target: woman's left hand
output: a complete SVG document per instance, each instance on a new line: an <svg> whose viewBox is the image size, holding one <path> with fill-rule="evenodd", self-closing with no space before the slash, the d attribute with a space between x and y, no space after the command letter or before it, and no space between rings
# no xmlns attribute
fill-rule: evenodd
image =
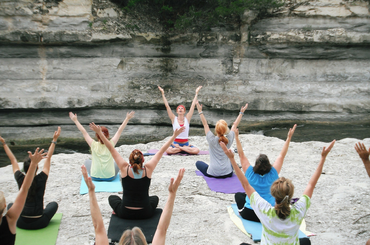
<svg viewBox="0 0 370 245"><path fill-rule="evenodd" d="M247 102L243 108L242 106L240 112L244 113L245 111L248 107L248 103Z"/></svg>
<svg viewBox="0 0 370 245"><path fill-rule="evenodd" d="M203 86L199 86L196 90L196 94L198 94L200 90L202 87Z"/></svg>
<svg viewBox="0 0 370 245"><path fill-rule="evenodd" d="M130 120L131 119L134 117L135 112L133 111L130 112L126 114L126 119Z"/></svg>
<svg viewBox="0 0 370 245"><path fill-rule="evenodd" d="M102 132L101 129L102 128L98 125L94 125L96 124L93 122L92 123L91 122L89 126L90 128L90 129L97 133Z"/></svg>
<svg viewBox="0 0 370 245"><path fill-rule="evenodd" d="M85 182L89 190L89 191L93 191L95 190L95 186L92 181L91 177L88 176L86 167L87 166L83 165L81 167L82 174Z"/></svg>
<svg viewBox="0 0 370 245"><path fill-rule="evenodd" d="M227 148L227 147L224 142L220 141L222 142L219 143L224 152L228 157L230 159L234 158L234 154L232 150Z"/></svg>
<svg viewBox="0 0 370 245"><path fill-rule="evenodd" d="M60 135L61 131L61 127L58 127L57 131L55 131L53 137L53 141L57 141L57 140Z"/></svg>

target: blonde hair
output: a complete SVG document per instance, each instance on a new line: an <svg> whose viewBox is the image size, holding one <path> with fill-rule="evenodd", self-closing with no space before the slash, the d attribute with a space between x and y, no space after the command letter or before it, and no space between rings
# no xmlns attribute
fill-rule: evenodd
<svg viewBox="0 0 370 245"><path fill-rule="evenodd" d="M281 177L278 179L272 184L271 189L271 194L275 199L276 203L275 204L275 209L276 213L279 218L284 220L285 219L290 215L290 200L292 199L294 192L294 186L291 180L284 177Z"/></svg>
<svg viewBox="0 0 370 245"><path fill-rule="evenodd" d="M219 144L220 142L221 141L227 145L229 141L228 140L224 135L228 133L229 131L228 125L227 124L225 120L219 120L216 124L215 130L219 139Z"/></svg>
<svg viewBox="0 0 370 245"><path fill-rule="evenodd" d="M6 205L6 200L3 192L1 190L0 193L0 215L2 216L3 213L5 209Z"/></svg>
<svg viewBox="0 0 370 245"><path fill-rule="evenodd" d="M119 245L147 245L146 239L143 233L139 227L135 227L130 230L131 229L127 229L122 235L119 242Z"/></svg>

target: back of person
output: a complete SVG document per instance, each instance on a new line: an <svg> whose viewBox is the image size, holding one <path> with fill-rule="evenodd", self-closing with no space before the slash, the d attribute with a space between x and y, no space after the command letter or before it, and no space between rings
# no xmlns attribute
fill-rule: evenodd
<svg viewBox="0 0 370 245"><path fill-rule="evenodd" d="M8 222L6 216L3 216L2 219L0 226L0 243L3 245L14 245L15 243L15 241L16 235L11 233L9 227Z"/></svg>
<svg viewBox="0 0 370 245"><path fill-rule="evenodd" d="M214 135L211 131L209 131L206 136L206 138L209 144L210 160L209 169L208 167L207 173L214 176L219 176L231 173L233 170L230 161L223 151L219 144L219 137ZM230 148L233 142L235 136L234 131L230 131L227 135L229 142L227 143L227 147Z"/></svg>
<svg viewBox="0 0 370 245"><path fill-rule="evenodd" d="M36 175L28 193L25 205L21 214L21 215L26 216L38 216L43 214L43 200L46 184L47 179L48 177L45 173L41 171L38 175ZM19 189L20 189L23 183L25 176L24 174L19 171L18 171L14 173Z"/></svg>
<svg viewBox="0 0 370 245"><path fill-rule="evenodd" d="M251 206L263 225L263 229L261 239L261 244L277 244L298 245L300 244L298 235L299 233L299 228L303 219L304 218L309 207L311 202L308 196L304 195L291 207L289 216L284 219L279 218L274 207L260 196L257 192L254 192L251 197Z"/></svg>
<svg viewBox="0 0 370 245"><path fill-rule="evenodd" d="M264 175L261 175L254 172L252 166L249 166L245 174L245 175L249 182L252 187L257 191L259 195L273 206L275 205L275 199L271 194L270 189L273 182L279 178L279 176L275 168L273 166L269 172ZM245 206L249 208L251 208L250 203L248 196L246 196L246 202Z"/></svg>
<svg viewBox="0 0 370 245"><path fill-rule="evenodd" d="M123 196L124 202L126 206L135 207L143 207L149 203L149 195L148 191L150 186L151 180L151 179L146 176L146 172L144 169L144 176L142 177L138 177L134 178L129 175L129 171L133 170L129 166L127 169L127 176L123 178L122 179L122 185L124 192Z"/></svg>
<svg viewBox="0 0 370 245"><path fill-rule="evenodd" d="M91 144L91 147L92 161L90 173L92 177L96 178L107 179L115 176L115 172L114 161L112 156L110 152L106 146L98 141L93 140ZM114 147L114 144L112 140L110 140L110 142Z"/></svg>

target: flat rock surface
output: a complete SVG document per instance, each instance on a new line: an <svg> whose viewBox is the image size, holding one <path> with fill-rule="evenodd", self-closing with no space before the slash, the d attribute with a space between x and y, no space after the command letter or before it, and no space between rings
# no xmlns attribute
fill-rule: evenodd
<svg viewBox="0 0 370 245"><path fill-rule="evenodd" d="M327 158L322 175L317 184L312 200L312 204L306 216L307 230L316 234L311 239L312 244L364 244L370 237L368 226L370 220L368 204L370 200L370 179L367 175L364 167L354 148L357 139L344 139L337 142ZM230 219L226 207L234 202L234 194L216 193L210 190L203 179L195 174L195 161L200 160L209 163L209 155L202 156L163 156L154 172L150 191L150 195L159 195L159 207L163 209L168 195L167 188L171 177L175 177L182 166L186 168L185 176L179 188L171 221L166 240L166 244L224 244L237 245L243 242L254 243L237 228ZM53 156L51 170L45 194L45 203L56 200L59 204L59 210L63 215L56 245L75 244L93 244L94 232L90 215L88 195L80 195L79 190L81 175L80 167L89 156L88 154L61 154ZM300 143L292 142L282 168L281 175L293 180L295 187L295 197L300 197L305 187L319 162L322 148L329 143L312 141ZM240 135L245 154L252 164L260 152L267 154L271 162L275 161L282 148L284 141L276 138L259 135ZM14 201L18 190L12 172L11 165L0 169L0 182L8 203ZM159 149L164 141L145 144L131 145L123 145L117 148L126 161L130 153L133 149L137 148L144 152L150 149ZM111 212L107 198L113 193L96 193L98 201L106 228L108 228ZM208 150L208 145L204 137L190 137L191 143L203 150ZM369 147L370 143L370 137L362 141ZM232 147L236 148L235 141ZM146 157L147 162L151 157ZM39 164L40 170L43 163ZM235 156L238 163L239 158Z"/></svg>

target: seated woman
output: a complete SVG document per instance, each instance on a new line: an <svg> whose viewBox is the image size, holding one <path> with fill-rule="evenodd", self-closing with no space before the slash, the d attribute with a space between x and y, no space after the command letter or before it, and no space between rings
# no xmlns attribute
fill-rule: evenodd
<svg viewBox="0 0 370 245"><path fill-rule="evenodd" d="M47 157L42 171L36 175L37 171L38 170L30 172L35 176L27 196L26 202L20 217L17 222L17 227L30 230L39 229L46 227L58 209L58 204L55 202L48 203L44 210L44 196L46 185L50 170L51 160L58 138L62 129L58 126L58 130L54 132L52 142L47 153ZM0 137L0 141L3 143L4 149L11 162L13 170L14 176L18 184L20 190L25 180L25 174L21 172L17 160L7 145L4 139ZM30 170L31 159L27 157L23 167L27 174ZM8 208L9 208L14 204L9 204Z"/></svg>
<svg viewBox="0 0 370 245"><path fill-rule="evenodd" d="M166 236L167 230L169 226L173 210L176 193L184 174L185 170L183 167L179 171L178 175L176 179L171 178L169 188L169 196L162 214L161 215L155 234L152 241L152 245L164 245ZM101 213L97 201L95 193L95 187L90 177L88 177L87 172L85 166L82 166L82 173L87 186L90 200L90 210L95 232L95 245L108 245L109 243L107 235ZM123 234L119 242L119 245L136 244L140 244L147 245L146 239L143 233L139 227L135 227L131 230L126 230Z"/></svg>
<svg viewBox="0 0 370 245"><path fill-rule="evenodd" d="M323 166L327 156L335 143L334 139L327 148L323 146L320 163L311 178L307 186L299 200L291 206L290 205L294 192L294 186L291 180L281 177L272 183L271 192L277 203L273 206L266 200L262 198L256 190L250 185L248 180L238 166L234 158L234 153L230 150L226 146L222 141L220 144L225 153L230 160L237 176L251 201L251 205L262 224L261 244L310 244L310 240L306 238L299 239L299 228L304 218L311 203L311 198L317 182L322 172Z"/></svg>
<svg viewBox="0 0 370 245"><path fill-rule="evenodd" d="M158 87L162 94L163 99L168 115L171 120L172 125L174 130L184 126L186 130L178 136L166 151L167 154L185 153L194 155L198 154L200 150L192 145L190 145L188 140L189 134L190 121L192 117L197 99L198 94L202 86L200 86L196 89L196 93L188 113L185 115L186 110L184 105L179 105L176 110L177 114L177 118L173 113L166 99L164 94L164 90L159 86Z"/></svg>
<svg viewBox="0 0 370 245"><path fill-rule="evenodd" d="M34 178L34 174L37 168L38 163L42 160L47 153L43 153L43 149L39 151L39 148L37 148L34 153L28 152L29 156L31 160L29 171L24 178L23 185L20 187L19 192L12 206L8 210L4 217L3 215L6 208L6 202L4 194L1 190L0 193L0 214L1 212L0 221L0 240L2 245L14 245L16 237L16 224L25 204L28 192ZM2 140L3 146L6 142Z"/></svg>
<svg viewBox="0 0 370 245"><path fill-rule="evenodd" d="M82 125L80 123L77 118L77 114L70 112L69 116L76 125L83 135L85 139L91 150L92 160L86 160L85 165L89 174L93 180L102 181L111 181L116 177L119 170L117 166L114 162L111 154L105 144L97 134L96 135L98 141L93 140ZM129 120L134 117L134 112L132 111L126 114L126 118L125 119L111 140L108 141L108 143L114 146L116 145L121 135ZM102 126L102 130L106 138L109 138L109 132L107 128Z"/></svg>
<svg viewBox="0 0 370 245"><path fill-rule="evenodd" d="M123 190L123 195L122 199L115 195L109 196L109 203L116 215L121 218L130 219L144 219L152 217L158 204L159 200L157 196L149 196L149 189L153 172L158 163L165 151L177 136L185 130L184 126L175 130L172 136L148 162L144 166L144 156L140 150L133 150L129 158L130 163L126 162L123 158L109 142L102 132L101 128L93 123L91 123L90 128L95 131L107 146L118 166L120 170L121 179Z"/></svg>
<svg viewBox="0 0 370 245"><path fill-rule="evenodd" d="M248 180L250 185L257 191L260 196L266 200L273 206L275 205L275 199L270 192L270 188L273 182L279 178L279 174L282 168L283 162L288 150L291 139L295 131L297 125L296 124L291 128L290 128L284 145L282 150L273 165L270 164L268 157L264 154L260 154L256 160L255 167L251 166L247 158L244 154L239 138L238 130L236 130L236 143L242 167L246 177ZM239 210L239 214L245 219L253 221L260 222L258 218L252 208L248 196L244 193L235 193L235 200Z"/></svg>
<svg viewBox="0 0 370 245"><path fill-rule="evenodd" d="M231 177L233 173L232 167L228 158L224 154L222 149L219 144L219 142L224 142L229 149L233 143L234 137L234 132L237 128L239 124L244 113L248 106L248 104L241 108L240 112L232 127L230 132L227 123L223 120L219 120L216 124L215 131L217 135L216 137L210 130L206 119L204 115L202 110L202 106L197 101L197 109L199 113L205 132L207 141L209 145L210 159L210 163L209 165L202 161L197 161L196 164L197 169L202 172L205 176L210 177L222 178Z"/></svg>

